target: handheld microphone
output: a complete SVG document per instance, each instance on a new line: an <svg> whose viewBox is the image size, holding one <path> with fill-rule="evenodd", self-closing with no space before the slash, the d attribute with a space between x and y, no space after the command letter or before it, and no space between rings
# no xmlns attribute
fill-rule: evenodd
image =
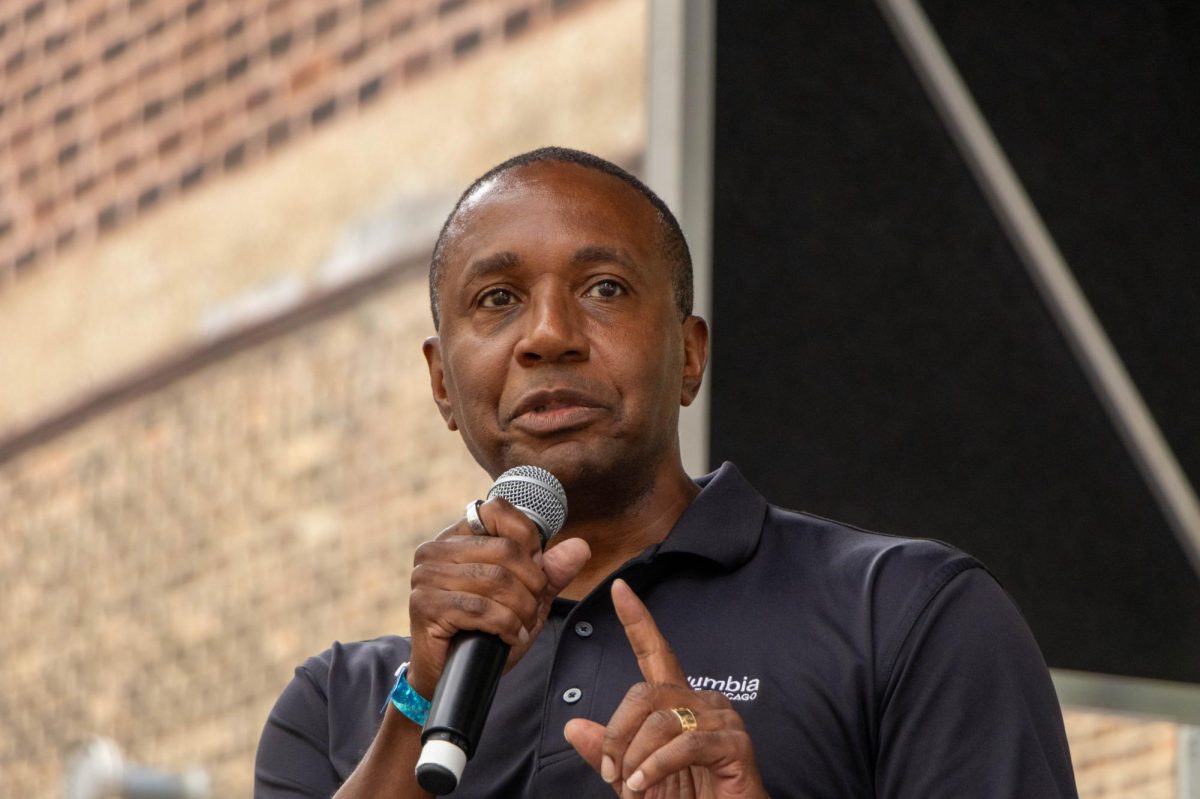
<svg viewBox="0 0 1200 799"><path fill-rule="evenodd" d="M479 739L510 649L498 636L474 631L461 631L453 638L444 670L438 683L421 737L423 748L416 767L417 780L421 788L435 795L443 795L455 790L467 761L473 754ZM488 499L498 496L507 500L534 522L540 532L542 548L561 528L568 512L564 488L551 473L538 467L525 465L512 468L499 476L487 493Z"/></svg>

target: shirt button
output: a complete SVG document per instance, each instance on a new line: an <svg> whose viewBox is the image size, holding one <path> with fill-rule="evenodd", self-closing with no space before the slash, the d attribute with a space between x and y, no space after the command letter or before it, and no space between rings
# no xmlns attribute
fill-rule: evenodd
<svg viewBox="0 0 1200 799"><path fill-rule="evenodd" d="M574 631L579 637L584 638L591 636L594 630L593 625L590 623L585 621L581 621L575 624Z"/></svg>
<svg viewBox="0 0 1200 799"><path fill-rule="evenodd" d="M577 703L582 698L582 691L578 688L573 687L566 690L562 695L563 701L569 704Z"/></svg>

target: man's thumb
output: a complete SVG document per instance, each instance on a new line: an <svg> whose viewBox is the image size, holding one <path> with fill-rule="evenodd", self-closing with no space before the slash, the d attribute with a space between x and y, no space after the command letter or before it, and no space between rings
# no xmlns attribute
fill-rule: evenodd
<svg viewBox="0 0 1200 799"><path fill-rule="evenodd" d="M591 556L590 548L585 540L578 538L570 538L556 544L544 553L542 566L549 583L548 590L550 598L554 598L574 580Z"/></svg>
<svg viewBox="0 0 1200 799"><path fill-rule="evenodd" d="M599 773L601 767L603 738L605 730L604 726L589 720L578 718L568 722L564 729L564 736L586 762Z"/></svg>

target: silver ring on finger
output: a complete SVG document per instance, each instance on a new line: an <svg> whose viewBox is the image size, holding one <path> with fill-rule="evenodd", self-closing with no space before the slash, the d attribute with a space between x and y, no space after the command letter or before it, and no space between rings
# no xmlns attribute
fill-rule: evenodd
<svg viewBox="0 0 1200 799"><path fill-rule="evenodd" d="M489 535L488 531L481 520L478 511L479 506L482 504L482 500L477 499L467 504L465 510L465 515L467 523L473 534L478 535Z"/></svg>

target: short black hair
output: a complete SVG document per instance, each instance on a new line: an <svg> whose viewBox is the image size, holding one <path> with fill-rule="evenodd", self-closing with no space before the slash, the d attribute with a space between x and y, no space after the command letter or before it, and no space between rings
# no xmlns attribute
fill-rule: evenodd
<svg viewBox="0 0 1200 799"><path fill-rule="evenodd" d="M584 151L560 147L542 147L510 158L492 168L472 182L459 198L442 226L433 250L429 272L430 305L435 328L440 328L439 285L444 265L444 253L454 223L464 202L484 183L508 171L533 163L552 161L574 164L616 177L638 192L654 206L661 235L661 247L666 260L672 264L675 301L681 316L685 318L691 314L693 302L693 278L690 251L678 221L662 199L634 175L616 164Z"/></svg>

